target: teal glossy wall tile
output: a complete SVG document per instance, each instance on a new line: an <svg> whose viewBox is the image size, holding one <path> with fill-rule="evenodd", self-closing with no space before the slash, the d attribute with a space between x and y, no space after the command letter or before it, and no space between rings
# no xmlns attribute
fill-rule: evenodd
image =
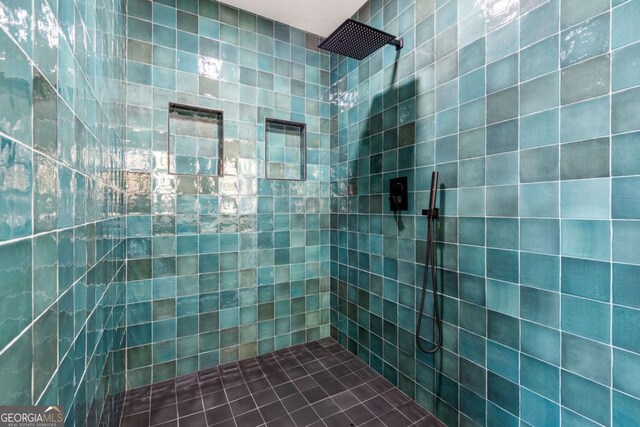
<svg viewBox="0 0 640 427"><path fill-rule="evenodd" d="M487 35L487 50L486 54L488 63L492 62L516 51L518 46L517 35L518 29L517 22L513 20L516 14L511 14L508 19L504 22L505 25L501 28L495 29L503 24L496 25L498 27L488 28L486 29L491 31ZM515 2L509 2L504 9L497 8L496 12L500 13L511 9L510 13L513 13L513 10Z"/></svg>
<svg viewBox="0 0 640 427"><path fill-rule="evenodd" d="M639 361L638 354L622 350L614 349L613 356L613 384L615 388L626 393L630 394L636 398L640 396L640 390L638 386L638 371L636 368Z"/></svg>
<svg viewBox="0 0 640 427"><path fill-rule="evenodd" d="M513 382L517 382L519 380L518 357L518 352L505 346L503 346L492 341L487 342L487 367L505 378ZM484 394L484 389L481 393Z"/></svg>
<svg viewBox="0 0 640 427"><path fill-rule="evenodd" d="M521 253L521 271L522 275L521 280L523 284L541 289L554 290L559 289L559 268L560 262L558 257L538 254Z"/></svg>
<svg viewBox="0 0 640 427"><path fill-rule="evenodd" d="M538 78L525 82L520 85L520 114L524 115L550 109L559 106L558 88L560 80L557 71Z"/></svg>
<svg viewBox="0 0 640 427"><path fill-rule="evenodd" d="M505 314L512 316L520 316L520 291L519 286L511 283L491 280L487 284L487 308Z"/></svg>
<svg viewBox="0 0 640 427"><path fill-rule="evenodd" d="M554 402L559 402L560 370L559 368L531 357L525 355L521 355L520 362L520 376L522 385L544 397Z"/></svg>
<svg viewBox="0 0 640 427"><path fill-rule="evenodd" d="M523 420L531 425L539 425L560 426L560 409L558 405L547 400L534 393L530 392L526 389L522 391L521 402L521 416Z"/></svg>
<svg viewBox="0 0 640 427"><path fill-rule="evenodd" d="M33 351L32 332L31 328L28 328L16 341L12 346L8 347L6 351L0 356L3 376L7 379L7 386L2 388L2 400L12 404L19 405L32 400L32 386L31 382L33 365Z"/></svg>
<svg viewBox="0 0 640 427"><path fill-rule="evenodd" d="M568 409L562 408L561 412L563 421L566 425L573 426L586 425L593 426L597 426L597 423Z"/></svg>
<svg viewBox="0 0 640 427"><path fill-rule="evenodd" d="M612 316L612 341L615 346L638 353L640 347L638 339L638 326L640 323L640 310L614 306Z"/></svg>
<svg viewBox="0 0 640 427"><path fill-rule="evenodd" d="M615 136L612 138L611 159L611 176L636 175L640 174L640 167L638 161L640 155L639 150L638 139L640 135L639 133L633 133Z"/></svg>
<svg viewBox="0 0 640 427"><path fill-rule="evenodd" d="M27 57L21 52L20 48L4 31L0 36L1 44L3 48L3 60L0 64L3 76L0 88L3 104L13 106L3 113L2 125L0 129L4 134L30 146L32 145L32 130L31 123L33 115L32 107L33 103L32 90L33 86L32 69ZM5 20L5 24L11 25L16 32L22 31L24 35L32 35L29 31L20 28L20 24L27 24L19 19L9 23L9 20ZM30 16L31 10L26 10L16 4L11 13L19 15L24 13Z"/></svg>
<svg viewBox="0 0 640 427"><path fill-rule="evenodd" d="M525 47L558 33L560 11L559 6L559 0L552 0L534 9L528 13L523 15L520 20L520 43L521 47Z"/></svg>
<svg viewBox="0 0 640 427"><path fill-rule="evenodd" d="M567 256L600 260L609 260L611 255L610 246L593 246L592 241L607 241L611 240L611 236L610 223L607 221L597 220L563 220L561 225L564 236L567 236L562 241L561 255Z"/></svg>
<svg viewBox="0 0 640 427"><path fill-rule="evenodd" d="M636 291L636 286L633 279L634 275L638 273L640 268L635 265L619 264L613 263L613 274L612 278L613 284L613 302L619 304L636 308L640 308L640 299Z"/></svg>
<svg viewBox="0 0 640 427"><path fill-rule="evenodd" d="M520 290L520 312L522 318L552 327L558 327L559 323L559 313L560 315L559 305L560 299L558 294L538 289L522 286Z"/></svg>
<svg viewBox="0 0 640 427"><path fill-rule="evenodd" d="M610 15L605 13L578 24L574 27L564 30L561 34L561 66L565 67L606 52L609 48L610 32Z"/></svg>
<svg viewBox="0 0 640 427"><path fill-rule="evenodd" d="M639 400L614 390L613 393L613 422L618 425L633 424L637 420L640 415L640 411L638 410L640 402Z"/></svg>
<svg viewBox="0 0 640 427"><path fill-rule="evenodd" d="M562 329L571 333L605 343L609 342L610 336L610 323L609 315L611 308L609 304L567 295L562 297Z"/></svg>
<svg viewBox="0 0 640 427"><path fill-rule="evenodd" d="M91 3L38 0L32 3L9 1L1 4L5 18L0 25L1 64L0 95L5 104L0 132L0 250L3 254L0 265L3 275L3 303L0 336L2 374L7 380L2 400L12 405L59 404L64 406L66 425L93 425L114 423L119 415L116 395L124 390L124 268L125 228L122 173L124 165L125 83L124 3L108 0Z"/></svg>
<svg viewBox="0 0 640 427"><path fill-rule="evenodd" d="M0 95L7 106L0 128L0 251L8 252L0 268L24 289L8 291L0 336L4 342L0 366L20 366L3 374L11 380L2 400L14 404L50 403L55 384L69 424L97 425L118 415L114 394L127 386L134 387L331 334L450 425L558 425L623 425L637 419L638 393L631 382L637 354L636 243L640 237L635 202L638 79L634 73L640 3L631 1L532 0L494 5L461 0L369 2L353 17L407 38L394 74L395 51L388 46L360 62L317 51L318 37L213 1L165 2L99 0L98 4L38 0L28 5L7 1L9 18L23 15L34 32L25 32L20 18L0 21L3 54ZM197 179L166 174L166 106L171 100L225 111L225 178ZM412 333L426 232L423 206L432 169L441 171L440 219L436 222L446 350L436 363L403 343ZM265 181L264 121L269 117L306 122L308 134L306 183ZM408 175L411 209L394 218L386 203L386 181ZM412 372L426 367L440 386L434 388ZM57 335L57 362L42 357ZM76 33L85 29L91 34L94 54ZM295 162L296 154L268 153Z"/></svg>
<svg viewBox="0 0 640 427"><path fill-rule="evenodd" d="M517 84L518 79L517 72L518 57L514 54L506 57L490 64L486 67L487 75L487 93L493 93Z"/></svg>
<svg viewBox="0 0 640 427"><path fill-rule="evenodd" d="M127 387L132 388L178 374L183 374L329 335L329 175L330 159L329 56L317 50L318 36L212 1L145 5L147 0L130 0L128 19L127 138L127 187L128 281L139 286L128 301L128 350L145 355L128 368ZM172 127L181 137L175 140L175 164L167 165L167 110L169 101L222 111L223 138L220 151L202 146L203 126L189 130L189 119ZM294 121L306 124L306 156L302 153L299 134L283 131L271 132L266 143L266 119ZM414 116L410 94L403 97L402 115L409 121ZM214 177L195 176L198 169ZM182 175L172 175L176 165Z"/></svg>
<svg viewBox="0 0 640 427"><path fill-rule="evenodd" d="M0 240L8 240L19 237L27 236L32 233L32 198L33 172L31 156L32 152L26 146L3 137L0 141L0 152L2 156L0 163L0 178L4 184L1 191L2 197L0 204Z"/></svg>
<svg viewBox="0 0 640 427"><path fill-rule="evenodd" d="M635 264L640 264L640 257L636 249L637 245L637 240L640 235L640 227L637 221L613 221L613 260L617 262L625 262Z"/></svg>
<svg viewBox="0 0 640 427"><path fill-rule="evenodd" d="M607 179L587 179L581 180L562 181L561 185L561 218L588 219L609 219L611 215L611 180Z"/></svg>
<svg viewBox="0 0 640 427"><path fill-rule="evenodd" d="M548 219L521 219L520 224L520 249L528 252L537 253L542 253L556 255L559 253L560 246L559 237L559 229L560 225L558 220Z"/></svg>
<svg viewBox="0 0 640 427"><path fill-rule="evenodd" d="M612 217L615 219L640 219L640 198L635 191L640 180L635 177L628 177L626 178L614 178L612 184Z"/></svg>
<svg viewBox="0 0 640 427"><path fill-rule="evenodd" d="M637 17L640 16L640 4L636 1L629 1L614 8L612 14L612 26L611 39L612 47L616 48L636 42L640 40L640 31L634 24Z"/></svg>
<svg viewBox="0 0 640 427"><path fill-rule="evenodd" d="M22 330L32 322L31 306L32 295L31 282L32 268L31 263L32 255L31 240L23 240L18 242L8 244L0 247L2 254L2 271L6 281L12 286L4 286L2 291L3 295L2 304L1 340L0 342L3 347L10 343Z"/></svg>
<svg viewBox="0 0 640 427"><path fill-rule="evenodd" d="M517 392L518 385L492 373L489 373L487 380L487 391L488 399L500 407L513 414L519 414L520 410L520 404L519 395Z"/></svg>
<svg viewBox="0 0 640 427"><path fill-rule="evenodd" d="M612 105L611 110L611 132L615 134L620 133L634 131L640 129L640 121L635 114L638 106L638 95L640 92L640 88L635 88L614 94L611 101Z"/></svg>
<svg viewBox="0 0 640 427"><path fill-rule="evenodd" d="M557 183L541 183L520 185L519 204L521 217L541 217L554 218L559 216L559 187Z"/></svg>
<svg viewBox="0 0 640 427"><path fill-rule="evenodd" d="M558 179L559 153L557 146L551 146L528 150L521 151L520 156L520 182L524 183L550 181L554 181Z"/></svg>
<svg viewBox="0 0 640 427"><path fill-rule="evenodd" d="M558 36L553 36L527 47L520 52L520 78L522 82L558 69L559 67L559 61L558 48L559 50Z"/></svg>
<svg viewBox="0 0 640 427"><path fill-rule="evenodd" d="M566 144L561 145L561 156L560 175L561 179L579 179L605 177L609 177L609 171L610 143L609 138L600 138L592 140L583 141Z"/></svg>
<svg viewBox="0 0 640 427"><path fill-rule="evenodd" d="M609 55L602 55L600 56L563 69L561 77L561 103L563 105L584 100L607 94L610 87L610 79L611 60Z"/></svg>
<svg viewBox="0 0 640 427"><path fill-rule="evenodd" d="M51 356L56 353L58 341L58 323L57 308L55 304L51 308L44 313L39 319L34 322L33 329L33 361L34 365L33 378L33 398L38 399L49 382L57 367L58 359Z"/></svg>
<svg viewBox="0 0 640 427"><path fill-rule="evenodd" d="M418 399L448 425L615 425L615 420L630 420L630 404L638 397L616 386L612 347L635 356L639 352L628 339L639 303L634 296L640 229L635 212L635 183L638 173L637 57L639 6L638 1L572 0L483 2L461 1L389 2L386 6L371 0L353 17L394 34L400 15L422 12L415 26L415 44L398 53L403 79L416 79L411 104L417 106L415 142L417 162L400 160L396 134L414 118L398 119L400 78L393 80L394 52L386 47L360 62L335 55L330 57L332 95L331 224L331 334L373 368L386 373L409 395L430 397ZM427 221L420 214L427 199L431 171L437 170L444 185L438 203L442 217L435 222L441 285L447 288L443 361L453 354L458 357L459 377L436 363L430 374L436 378L457 378L457 402L449 391L434 389L419 379L408 380L394 353L397 344L383 332L383 322L411 334L411 328L398 320L397 311L417 310L415 299L397 298L397 287L412 289L419 298ZM411 207L392 220L386 205L387 179L408 175ZM415 260L415 274L399 274L399 264ZM366 291L377 303L366 306L352 296ZM503 396L494 385L503 379L512 396ZM404 256L395 236L404 233L402 246L411 254ZM369 287L369 283L383 282L387 292ZM417 350L413 356L421 364L425 356ZM412 223L404 232L400 221ZM583 399L584 390L592 390L592 395ZM618 393L627 399L611 400Z"/></svg>
<svg viewBox="0 0 640 427"><path fill-rule="evenodd" d="M562 15L561 26L563 29L567 28L598 15L608 10L609 6L608 2L600 0L592 1L586 4L573 0L563 0L561 3L561 17Z"/></svg>
<svg viewBox="0 0 640 427"><path fill-rule="evenodd" d="M556 366L560 366L560 334L558 330L539 325L535 323L526 321L521 321L521 349L522 353L529 355Z"/></svg>
<svg viewBox="0 0 640 427"><path fill-rule="evenodd" d="M551 109L549 110L534 114L521 118L520 123L520 147L523 149L556 144L559 142L559 109Z"/></svg>
<svg viewBox="0 0 640 427"><path fill-rule="evenodd" d="M611 409L607 402L610 402L610 389L563 370L561 387L562 393L561 402L568 408L577 412L585 415L589 418L601 423L607 423L610 419Z"/></svg>
<svg viewBox="0 0 640 427"><path fill-rule="evenodd" d="M610 293L611 267L609 263L592 261L576 258L562 258L562 275L561 284L563 293L580 296L601 301L609 301L610 297Z"/></svg>
<svg viewBox="0 0 640 427"><path fill-rule="evenodd" d="M569 142L597 138L605 136L610 133L611 123L610 118L613 114L611 106L612 102L609 95L573 104L564 105L561 109L561 128L560 132L561 138L561 142Z"/></svg>
<svg viewBox="0 0 640 427"><path fill-rule="evenodd" d="M562 368L609 387L611 383L611 354L609 345L601 344L566 333L562 335Z"/></svg>

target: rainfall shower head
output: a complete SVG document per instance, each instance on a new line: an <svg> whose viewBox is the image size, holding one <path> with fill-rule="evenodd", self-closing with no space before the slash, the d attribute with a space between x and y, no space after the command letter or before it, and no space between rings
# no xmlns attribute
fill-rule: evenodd
<svg viewBox="0 0 640 427"><path fill-rule="evenodd" d="M392 35L354 20L348 19L320 44L319 48L360 60L365 58L380 48L388 44L396 46L396 50L403 48L403 39Z"/></svg>

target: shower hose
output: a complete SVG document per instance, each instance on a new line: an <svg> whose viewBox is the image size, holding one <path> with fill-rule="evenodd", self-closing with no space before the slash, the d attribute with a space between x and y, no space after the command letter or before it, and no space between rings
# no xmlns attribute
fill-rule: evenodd
<svg viewBox="0 0 640 427"><path fill-rule="evenodd" d="M427 241L425 257L421 299L420 306L418 314L416 332L416 342L420 350L426 353L431 354L435 353L442 347L442 320L440 317L438 306L438 295L437 276L435 260L435 246L433 236L434 216L432 211L427 217ZM433 299L434 319L436 324L437 334L434 347L429 349L424 348L420 339L420 333L424 309L425 300L428 282L429 272L431 270L431 275L433 287Z"/></svg>

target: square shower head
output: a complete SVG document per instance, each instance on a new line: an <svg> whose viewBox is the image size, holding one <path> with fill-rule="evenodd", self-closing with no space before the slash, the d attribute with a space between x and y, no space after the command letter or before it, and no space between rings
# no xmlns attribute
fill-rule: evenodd
<svg viewBox="0 0 640 427"><path fill-rule="evenodd" d="M394 44L398 50L402 47L402 39L398 39L393 35L356 21L351 19L348 19L320 44L319 48L360 60L365 58L380 48L388 44Z"/></svg>

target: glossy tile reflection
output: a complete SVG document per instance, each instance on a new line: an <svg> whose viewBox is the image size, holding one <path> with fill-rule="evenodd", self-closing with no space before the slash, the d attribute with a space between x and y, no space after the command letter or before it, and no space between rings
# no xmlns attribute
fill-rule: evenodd
<svg viewBox="0 0 640 427"><path fill-rule="evenodd" d="M124 9L122 4L108 0L90 6L72 1L61 3L38 0L33 3L17 1L0 1L0 96L4 106L0 119L0 273L2 279L0 329L0 372L7 381L0 400L13 405L64 405L66 423L70 425L98 425L101 419L107 423L119 414L111 396L124 388L124 331L125 211L123 201L125 66L123 35L126 30L119 19Z"/></svg>
<svg viewBox="0 0 640 427"><path fill-rule="evenodd" d="M128 116L127 129L128 287L128 353L134 358L128 366L128 387L134 388L329 335L329 148L329 55L317 51L318 37L277 22L215 2L179 3L174 6L140 0L128 1ZM222 177L192 175L217 175L216 155L197 154L197 144L184 144L172 153L171 171L183 175L168 175L166 105L172 101L223 111L224 140L214 141L222 146ZM307 156L283 143L276 155L282 175L264 175L269 158L265 156L265 120L269 116L307 124ZM307 182L289 181L298 178L306 162Z"/></svg>

